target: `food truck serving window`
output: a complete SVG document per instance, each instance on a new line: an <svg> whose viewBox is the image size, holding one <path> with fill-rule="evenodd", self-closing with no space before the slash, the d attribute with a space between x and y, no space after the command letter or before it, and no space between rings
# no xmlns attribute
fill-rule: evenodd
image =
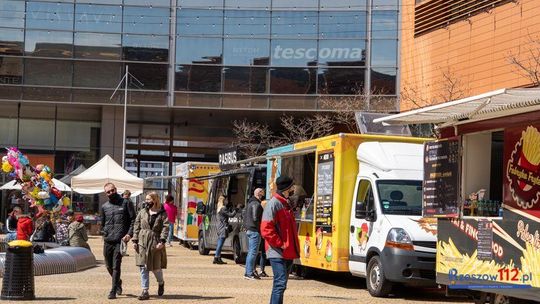
<svg viewBox="0 0 540 304"><path fill-rule="evenodd" d="M463 135L462 180L462 207L464 216L475 216L494 217L498 216L502 201L502 192L503 176L502 172L503 164L504 133L500 131L494 132L486 132Z"/></svg>

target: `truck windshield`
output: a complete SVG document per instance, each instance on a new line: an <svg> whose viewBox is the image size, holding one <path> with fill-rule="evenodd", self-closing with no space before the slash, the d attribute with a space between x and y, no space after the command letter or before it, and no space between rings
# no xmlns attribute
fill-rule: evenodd
<svg viewBox="0 0 540 304"><path fill-rule="evenodd" d="M376 182L381 205L382 213L386 214L407 215L422 215L422 181L416 180L382 180Z"/></svg>

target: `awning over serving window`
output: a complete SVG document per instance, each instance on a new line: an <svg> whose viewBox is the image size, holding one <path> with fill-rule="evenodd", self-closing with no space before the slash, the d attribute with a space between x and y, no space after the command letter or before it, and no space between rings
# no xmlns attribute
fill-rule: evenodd
<svg viewBox="0 0 540 304"><path fill-rule="evenodd" d="M540 110L540 89L536 88L518 88L514 89L502 89L441 104L426 107L380 118L374 119L373 123L402 124L442 123L453 124L463 121L490 119L502 116L518 114L535 110Z"/></svg>

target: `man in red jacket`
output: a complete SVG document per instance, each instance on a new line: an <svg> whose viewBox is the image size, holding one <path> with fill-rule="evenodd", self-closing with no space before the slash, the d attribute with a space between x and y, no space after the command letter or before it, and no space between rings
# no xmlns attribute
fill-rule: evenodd
<svg viewBox="0 0 540 304"><path fill-rule="evenodd" d="M25 240L29 241L31 236L33 232L33 222L31 218L27 215L18 215L17 228L17 240Z"/></svg>
<svg viewBox="0 0 540 304"><path fill-rule="evenodd" d="M266 254L271 264L274 276L273 281L273 287L270 302L270 304L282 304L285 290L287 285L288 275L293 264L293 260L299 257L299 243L295 219L293 212L289 204L288 199L293 193L293 180L287 176L280 176L276 180L277 191L265 206L261 223L261 234L266 242Z"/></svg>

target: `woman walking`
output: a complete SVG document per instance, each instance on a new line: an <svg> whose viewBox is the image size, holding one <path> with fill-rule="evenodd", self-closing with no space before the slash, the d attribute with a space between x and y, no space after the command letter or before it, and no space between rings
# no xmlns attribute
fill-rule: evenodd
<svg viewBox="0 0 540 304"><path fill-rule="evenodd" d="M151 192L146 196L143 209L141 209L137 215L134 226L134 232L132 240L134 244L136 265L140 267L142 292L138 299L141 300L148 300L150 296L148 291L149 287L149 272L153 271L158 283L158 296L164 295L164 282L162 269L166 269L167 261L165 245L169 230L169 223L167 215L156 192Z"/></svg>
<svg viewBox="0 0 540 304"><path fill-rule="evenodd" d="M68 239L70 247L82 247L86 248L90 251L90 248L87 242L88 241L88 237L86 228L83 223L84 220L82 215L78 215L74 221L68 226L69 235Z"/></svg>
<svg viewBox="0 0 540 304"><path fill-rule="evenodd" d="M221 195L218 200L217 206L219 223L218 230L218 238L217 245L213 262L213 264L227 264L221 258L221 251L225 240L228 236L229 232L229 218L235 216L237 212L236 208L235 210L229 211L230 207L230 203L228 203L225 197Z"/></svg>

